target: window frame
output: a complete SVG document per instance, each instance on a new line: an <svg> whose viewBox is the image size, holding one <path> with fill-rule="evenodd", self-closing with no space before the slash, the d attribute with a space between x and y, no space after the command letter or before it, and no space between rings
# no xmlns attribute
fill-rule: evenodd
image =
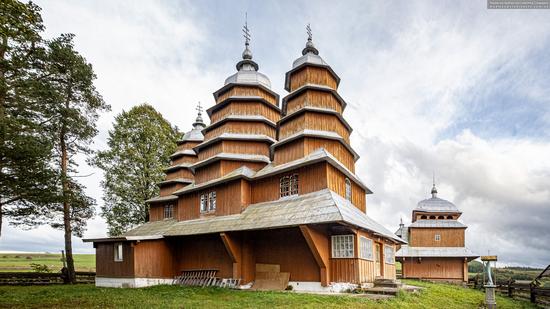
<svg viewBox="0 0 550 309"><path fill-rule="evenodd" d="M355 258L355 235L351 234L347 234L343 235L331 235L331 257L340 259L351 258Z"/></svg>
<svg viewBox="0 0 550 309"><path fill-rule="evenodd" d="M391 265L395 264L395 248L391 246L386 245L385 244L383 249L384 251L384 262L385 264L389 264ZM392 260L388 261L388 256L386 248L391 250L391 259Z"/></svg>
<svg viewBox="0 0 550 309"><path fill-rule="evenodd" d="M201 215L202 214L213 213L216 211L217 207L217 196L216 191L211 191L200 194L199 201L199 206Z"/></svg>
<svg viewBox="0 0 550 309"><path fill-rule="evenodd" d="M174 217L174 205L172 204L166 204L168 205L164 205L164 219L170 219ZM170 216L167 216L167 212L168 214Z"/></svg>
<svg viewBox="0 0 550 309"><path fill-rule="evenodd" d="M434 237L434 241L441 241L441 234L435 234Z"/></svg>
<svg viewBox="0 0 550 309"><path fill-rule="evenodd" d="M290 175L285 175L280 178L279 186L280 192L279 197L282 198L293 196L295 196L299 194L299 175L298 173L294 173Z"/></svg>
<svg viewBox="0 0 550 309"><path fill-rule="evenodd" d="M352 185L350 179L346 177L345 180L345 198L349 201L350 201L351 203L353 194L352 189Z"/></svg>
<svg viewBox="0 0 550 309"><path fill-rule="evenodd" d="M117 262L122 262L124 261L123 250L123 243L121 242L116 242L113 247L114 249L114 261Z"/></svg>
<svg viewBox="0 0 550 309"><path fill-rule="evenodd" d="M374 261L375 258L374 253L374 241L371 239L364 236L360 236L359 243L359 258L371 261ZM369 246L370 248L370 259L368 255L364 255L365 251L365 249L369 249ZM365 241L366 243L363 242ZM370 242L370 246L369 245Z"/></svg>

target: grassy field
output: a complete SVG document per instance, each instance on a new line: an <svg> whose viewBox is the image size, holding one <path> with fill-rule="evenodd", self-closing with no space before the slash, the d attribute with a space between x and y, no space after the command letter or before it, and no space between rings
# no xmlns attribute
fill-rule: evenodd
<svg viewBox="0 0 550 309"><path fill-rule="evenodd" d="M30 264L34 263L43 265L44 264L48 266L53 272L58 272L62 267L61 254L30 253L0 253L0 272L7 272L32 271ZM95 254L74 254L75 264L76 271L95 271Z"/></svg>
<svg viewBox="0 0 550 309"><path fill-rule="evenodd" d="M216 288L194 288L174 286L160 286L138 289L127 289L97 288L91 285L15 287L0 286L0 308L40 308L44 307L59 308L85 308L96 307L100 308L133 307L149 308L151 307L174 308L300 308L444 308L449 309L456 308L478 308L483 302L484 295L479 291L450 285L408 281L407 283L425 287L422 292L414 294L402 294L392 300L376 301L370 300L360 295L348 295L342 296L303 294L291 292L263 292L239 291ZM497 301L499 308L537 308L526 302L498 296Z"/></svg>

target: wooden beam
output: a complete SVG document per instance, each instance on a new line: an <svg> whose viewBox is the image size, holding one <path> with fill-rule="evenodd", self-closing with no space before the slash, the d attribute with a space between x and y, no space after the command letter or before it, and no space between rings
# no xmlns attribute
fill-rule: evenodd
<svg viewBox="0 0 550 309"><path fill-rule="evenodd" d="M233 279L241 279L242 252L242 246L240 240L235 237L229 235L229 234L222 232L220 236L229 255L233 263Z"/></svg>
<svg viewBox="0 0 550 309"><path fill-rule="evenodd" d="M329 255L330 253L328 236L306 225L300 225L299 227L309 247L311 252L315 259L320 269L321 285L324 286L328 286L330 279L330 275L329 271L330 266Z"/></svg>

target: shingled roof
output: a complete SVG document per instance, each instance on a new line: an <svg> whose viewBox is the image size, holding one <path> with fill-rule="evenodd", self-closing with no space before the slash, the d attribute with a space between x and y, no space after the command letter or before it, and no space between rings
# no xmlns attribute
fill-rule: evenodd
<svg viewBox="0 0 550 309"><path fill-rule="evenodd" d="M319 191L302 195L287 197L275 201L250 204L242 213L238 214L205 218L183 221L177 221L172 219L149 222L125 233L122 237L147 237L160 236L165 237L204 234L234 231L259 230L263 229L284 228L308 224L339 223L350 224L387 238L397 243L405 243L404 241L369 217L350 202L332 191L326 189Z"/></svg>

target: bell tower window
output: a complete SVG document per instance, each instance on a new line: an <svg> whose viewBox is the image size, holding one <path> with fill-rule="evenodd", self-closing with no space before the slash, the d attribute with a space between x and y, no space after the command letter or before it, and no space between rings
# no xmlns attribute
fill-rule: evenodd
<svg viewBox="0 0 550 309"><path fill-rule="evenodd" d="M290 175L284 176L280 178L280 197L284 197L288 196L297 195L299 191L299 178L298 174L294 174Z"/></svg>
<svg viewBox="0 0 550 309"><path fill-rule="evenodd" d="M352 189L351 182L349 178L346 178L345 181L345 198L350 201L352 201Z"/></svg>

